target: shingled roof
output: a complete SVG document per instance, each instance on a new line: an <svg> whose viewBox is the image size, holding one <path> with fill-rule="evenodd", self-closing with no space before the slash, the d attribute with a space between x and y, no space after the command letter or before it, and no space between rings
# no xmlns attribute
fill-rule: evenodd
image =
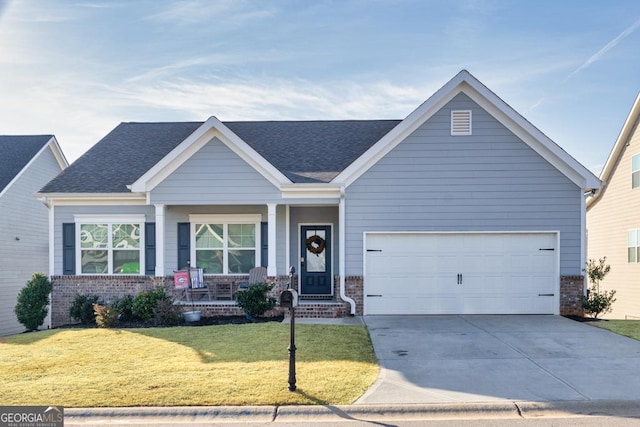
<svg viewBox="0 0 640 427"><path fill-rule="evenodd" d="M223 122L227 127L294 183L329 182L401 121L399 120L350 120L346 121L276 121L254 122ZM42 189L41 193L120 193L129 191L127 187L143 175L200 126L203 122L172 122L168 123L121 123L81 157Z"/></svg>
<svg viewBox="0 0 640 427"><path fill-rule="evenodd" d="M22 135L18 136L2 135L0 138L0 192L16 177L31 160L51 139L54 135Z"/></svg>

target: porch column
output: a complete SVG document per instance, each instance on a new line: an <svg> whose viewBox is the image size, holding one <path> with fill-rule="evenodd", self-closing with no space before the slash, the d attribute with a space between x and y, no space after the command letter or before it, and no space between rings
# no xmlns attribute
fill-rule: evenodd
<svg viewBox="0 0 640 427"><path fill-rule="evenodd" d="M277 275L276 260L276 204L268 204L268 251L267 274L272 277Z"/></svg>
<svg viewBox="0 0 640 427"><path fill-rule="evenodd" d="M165 205L161 204L157 204L155 207L155 216L156 248L155 252L156 256L155 277L163 277L165 272L164 265L165 264L164 257L164 250L165 246L164 242L165 230Z"/></svg>

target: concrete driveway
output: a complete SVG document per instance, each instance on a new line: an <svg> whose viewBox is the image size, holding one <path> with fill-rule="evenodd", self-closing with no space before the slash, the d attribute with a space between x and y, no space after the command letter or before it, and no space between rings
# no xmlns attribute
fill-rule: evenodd
<svg viewBox="0 0 640 427"><path fill-rule="evenodd" d="M520 401L640 400L640 342L588 325L557 316L490 316L462 316L365 316L364 321L368 327L381 368L379 378L372 388L355 403L364 404L452 403L457 402Z"/></svg>

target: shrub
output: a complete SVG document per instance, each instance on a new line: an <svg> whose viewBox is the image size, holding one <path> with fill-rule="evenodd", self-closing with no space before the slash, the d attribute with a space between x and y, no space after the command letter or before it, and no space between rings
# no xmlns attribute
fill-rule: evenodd
<svg viewBox="0 0 640 427"><path fill-rule="evenodd" d="M601 292L599 287L600 283L610 271L610 265L606 265L606 256L596 261L590 258L587 264L586 272L592 285L587 294L581 298L582 306L586 313L591 314L596 320L600 314L605 314L611 311L612 304L616 301L615 296L616 290L604 291Z"/></svg>
<svg viewBox="0 0 640 427"><path fill-rule="evenodd" d="M118 320L125 322L129 322L135 320L135 317L133 313L133 296L129 295L126 295L122 297L115 300L111 305L118 311L119 315Z"/></svg>
<svg viewBox="0 0 640 427"><path fill-rule="evenodd" d="M117 322L119 313L116 307L112 305L107 305L93 304L93 307L95 315L95 320L99 327L108 328L113 327Z"/></svg>
<svg viewBox="0 0 640 427"><path fill-rule="evenodd" d="M246 290L239 290L236 295L237 303L245 312L249 318L257 317L262 315L269 310L275 307L276 299L272 297L268 297L267 294L274 286L274 284L262 283L250 285Z"/></svg>
<svg viewBox="0 0 640 427"><path fill-rule="evenodd" d="M164 300L169 300L169 296L166 294L165 289L161 287L154 288L156 289L141 292L133 298L132 311L134 317L144 321L152 321L159 301Z"/></svg>
<svg viewBox="0 0 640 427"><path fill-rule="evenodd" d="M14 309L18 321L24 325L29 331L36 330L43 322L48 313L49 295L52 290L52 285L47 276L41 273L34 273L31 280L28 281L26 285L19 293L17 299L17 304Z"/></svg>
<svg viewBox="0 0 640 427"><path fill-rule="evenodd" d="M101 303L97 295L87 295L77 294L75 297L69 312L70 316L84 324L95 323L95 313L93 308L93 304Z"/></svg>
<svg viewBox="0 0 640 427"><path fill-rule="evenodd" d="M154 318L157 325L164 326L176 326L182 323L182 316L179 307L175 306L169 299L162 299L157 302L157 306L154 313Z"/></svg>

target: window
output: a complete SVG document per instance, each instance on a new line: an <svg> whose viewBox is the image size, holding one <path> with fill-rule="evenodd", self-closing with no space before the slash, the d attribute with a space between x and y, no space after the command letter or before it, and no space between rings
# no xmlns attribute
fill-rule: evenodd
<svg viewBox="0 0 640 427"><path fill-rule="evenodd" d="M191 215L190 219L192 230L192 248L191 259L195 259L195 266L203 268L205 274L247 274L249 270L260 264L260 233L259 235L261 215L240 215L236 216L206 215Z"/></svg>
<svg viewBox="0 0 640 427"><path fill-rule="evenodd" d="M635 154L637 155L632 156L632 188L636 188L640 187L640 154Z"/></svg>
<svg viewBox="0 0 640 427"><path fill-rule="evenodd" d="M140 274L144 259L144 250L141 244L144 240L144 216L126 217L118 216L106 217L76 216L77 237L78 241L76 254L77 260L76 264L80 269L80 274Z"/></svg>
<svg viewBox="0 0 640 427"><path fill-rule="evenodd" d="M628 231L628 263L640 263L640 229L637 229Z"/></svg>

